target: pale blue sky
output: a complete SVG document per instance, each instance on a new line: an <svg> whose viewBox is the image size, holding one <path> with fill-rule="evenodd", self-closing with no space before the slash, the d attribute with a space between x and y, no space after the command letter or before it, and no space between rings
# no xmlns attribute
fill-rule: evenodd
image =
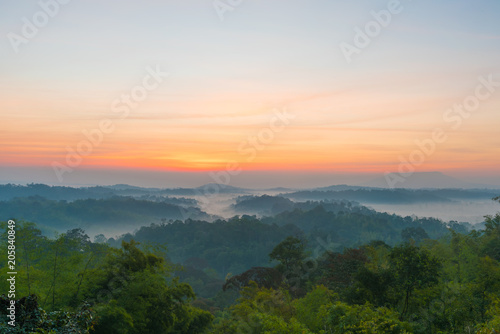
<svg viewBox="0 0 500 334"><path fill-rule="evenodd" d="M244 1L232 11L225 12L224 21L220 21L211 1L73 1L61 6L60 10L28 45L21 45L19 55L13 52L5 35L9 32L20 33L23 17L30 17L41 9L36 1L3 0L0 6L0 24L2 56L1 68L4 79L35 82L42 80L52 86L71 84L116 86L130 79L130 74L148 64L161 62L173 72L187 79L200 79L202 85L205 80L224 79L253 79L263 83L287 83L296 86L316 84L323 86L322 80L348 77L357 72L392 70L423 70L430 71L444 69L481 72L482 68L495 67L500 45L500 1L400 1L404 11L394 16L391 23L348 67L338 46L341 41L351 42L354 36L353 26L362 26L371 19L370 11L386 9L388 1Z"/></svg>

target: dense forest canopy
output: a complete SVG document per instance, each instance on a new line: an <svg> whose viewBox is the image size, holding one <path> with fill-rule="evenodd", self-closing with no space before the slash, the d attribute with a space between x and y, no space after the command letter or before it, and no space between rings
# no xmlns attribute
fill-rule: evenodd
<svg viewBox="0 0 500 334"><path fill-rule="evenodd" d="M283 197L262 195L241 197L234 204L268 213L259 215L238 215L228 219L159 219L130 233L111 238L100 234L91 239L83 228L73 228L53 236L45 235L38 225L36 214L60 210L66 217L87 215L89 220L96 219L114 204L129 213L141 217L160 217L167 212L175 212L176 205L154 198L114 197L63 201L34 197L9 199L8 203L40 203L25 211L34 223L12 216L16 222L16 251L18 327L10 327L4 312L0 326L3 333L247 333L494 333L500 329L500 214L485 217L483 230L470 230L471 225L428 218L406 217L374 211L350 200L332 200L292 202ZM1 305L9 305L9 282L0 281ZM1 222L2 238L7 241L9 223ZM1 257L0 270L6 271L6 257ZM7 243L1 243L2 253L7 254ZM67 218L60 216L61 228Z"/></svg>

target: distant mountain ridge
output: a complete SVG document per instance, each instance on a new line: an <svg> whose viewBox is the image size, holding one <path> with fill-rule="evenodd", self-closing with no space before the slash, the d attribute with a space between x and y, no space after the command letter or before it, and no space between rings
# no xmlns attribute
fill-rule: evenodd
<svg viewBox="0 0 500 334"><path fill-rule="evenodd" d="M397 173L392 173L362 184L359 186L382 188L389 188L432 189L447 189L451 188L472 189L500 189L500 186L496 185L491 185L467 182L454 177L449 176L441 172L416 172L406 177ZM391 187L391 183L386 180L393 180L395 186Z"/></svg>

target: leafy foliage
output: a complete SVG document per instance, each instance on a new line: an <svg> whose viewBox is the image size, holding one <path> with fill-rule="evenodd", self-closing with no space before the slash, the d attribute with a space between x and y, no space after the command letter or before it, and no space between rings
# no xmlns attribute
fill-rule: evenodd
<svg viewBox="0 0 500 334"><path fill-rule="evenodd" d="M0 298L0 316L1 314L0 326L1 332L6 334L45 333L65 333L84 334L89 332L93 328L94 322L94 316L88 304L84 304L74 312L60 311L47 312L38 306L38 300L35 294L15 301L15 310L16 321L14 327L8 324L9 318L7 318L8 311L7 309L10 305L10 301L4 294Z"/></svg>
<svg viewBox="0 0 500 334"><path fill-rule="evenodd" d="M337 211L331 202L330 212L327 205L281 213L274 217L259 218L246 216L212 222L190 220L170 222L142 228L115 241L99 236L93 244L83 229L75 228L51 238L44 236L37 225L19 220L16 226L16 248L17 294L24 297L16 300L18 327L12 328L7 324L6 309L10 302L5 296L0 298L0 333L110 333L139 334L156 333L422 333L497 333L500 329L500 266L498 254L500 235L500 215L485 217L485 230L466 232L433 219L416 219L376 213L362 207L344 204L343 211ZM0 282L0 294L9 291L9 283L4 280ZM203 298L196 300L194 287L204 292ZM5 258L0 261L0 270L6 270ZM6 253L6 243L1 243L0 252ZM6 240L6 223L0 223ZM267 267L270 259L275 261L275 267ZM176 262L185 264L184 270Z"/></svg>

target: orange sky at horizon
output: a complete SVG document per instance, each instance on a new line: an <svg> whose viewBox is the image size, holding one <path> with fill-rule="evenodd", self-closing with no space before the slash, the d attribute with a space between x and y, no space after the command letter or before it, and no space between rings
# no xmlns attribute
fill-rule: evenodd
<svg viewBox="0 0 500 334"><path fill-rule="evenodd" d="M408 162L416 170L493 175L500 178L500 145L499 128L500 90L498 18L499 3L490 0L479 6L471 2L415 2L404 4L404 10L348 62L340 47L341 43L354 43L356 27L362 27L372 18L370 12L387 8L387 0L364 3L341 1L321 2L314 6L302 1L250 2L229 13L226 20L221 21L209 3L199 1L142 3L124 0L119 3L100 3L98 12L92 2L80 2L68 6L15 53L6 37L2 40L7 51L0 67L0 167L28 167L80 169L130 169L160 171L203 172L226 169L229 162L247 171L303 171L359 174L397 172ZM29 2L12 2L0 14L0 31L21 33L23 17L31 17L38 4ZM491 93L470 113L449 110L475 96L478 85L484 85L479 78L493 77L495 84L480 89L481 93ZM140 101L126 102L123 97L146 85L153 86ZM434 141L433 132L439 127L446 139ZM103 132L99 125L107 119L113 128ZM94 133L94 137L86 138L85 131Z"/></svg>
<svg viewBox="0 0 500 334"><path fill-rule="evenodd" d="M353 92L312 97L305 94L284 107L294 118L278 132L271 130L269 122L280 107L274 108L255 103L256 99L245 100L241 97L228 105L227 100L218 101L184 102L158 94L144 102L125 119L121 120L99 99L89 101L87 106L69 104L65 101L21 100L3 100L0 105L15 112L4 118L2 136L2 165L36 166L51 165L55 160L64 164L69 148L76 150L79 143L88 139L81 131L98 129L101 119L111 119L115 128L110 134L103 134L102 142L92 145L92 154L82 156L80 167L117 168L121 167L143 169L193 171L224 170L228 162L235 162L246 170L310 170L339 172L354 171L362 173L396 171L401 157L408 159L410 154L419 148L414 141L431 139L433 128L442 127L448 137L444 143L436 143L435 153L425 156L425 162L418 169L422 171L454 169L474 170L491 169L492 162L498 161L495 120L495 111L500 105L498 97L487 101L455 130L441 118L453 98L426 98L419 103L415 97L387 96L361 91L364 100L359 100ZM180 110L184 112L160 113L162 109ZM51 114L40 116L40 110L51 110ZM211 114L197 112L202 109L215 111ZM93 104L94 112L86 111Z"/></svg>

